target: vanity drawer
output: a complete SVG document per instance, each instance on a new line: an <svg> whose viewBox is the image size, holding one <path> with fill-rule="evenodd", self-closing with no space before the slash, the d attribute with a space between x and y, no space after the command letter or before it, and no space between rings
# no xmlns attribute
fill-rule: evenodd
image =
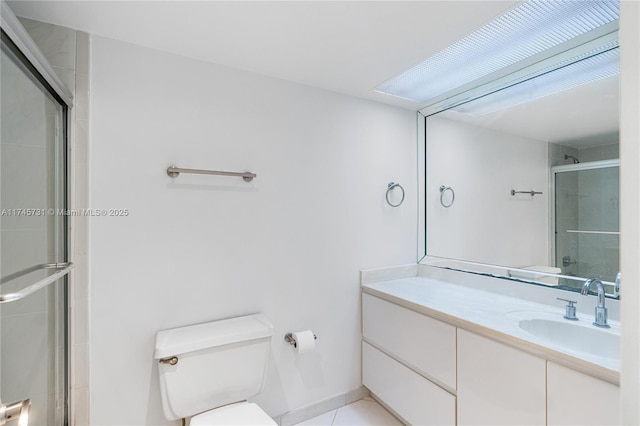
<svg viewBox="0 0 640 426"><path fill-rule="evenodd" d="M363 336L368 340L416 371L453 391L456 389L456 328L452 326L363 292Z"/></svg>
<svg viewBox="0 0 640 426"><path fill-rule="evenodd" d="M423 377L367 343L363 341L363 384L377 397L409 424L414 425L455 425L456 397L450 394Z"/></svg>

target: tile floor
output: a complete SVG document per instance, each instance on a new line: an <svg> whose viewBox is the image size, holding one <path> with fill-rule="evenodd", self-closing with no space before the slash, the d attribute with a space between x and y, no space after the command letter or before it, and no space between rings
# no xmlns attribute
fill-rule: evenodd
<svg viewBox="0 0 640 426"><path fill-rule="evenodd" d="M370 397L365 398L348 405L313 418L300 423L295 426L375 426L400 426L403 424L379 404L375 400Z"/></svg>

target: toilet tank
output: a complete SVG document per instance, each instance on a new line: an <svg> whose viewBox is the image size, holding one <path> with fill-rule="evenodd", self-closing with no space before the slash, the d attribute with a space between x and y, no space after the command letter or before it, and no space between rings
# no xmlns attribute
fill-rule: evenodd
<svg viewBox="0 0 640 426"><path fill-rule="evenodd" d="M265 381L273 326L267 318L261 314L246 316L166 330L157 331L154 356L158 366L162 401L165 416L170 420L188 417L228 404L245 400L257 394L262 390Z"/></svg>

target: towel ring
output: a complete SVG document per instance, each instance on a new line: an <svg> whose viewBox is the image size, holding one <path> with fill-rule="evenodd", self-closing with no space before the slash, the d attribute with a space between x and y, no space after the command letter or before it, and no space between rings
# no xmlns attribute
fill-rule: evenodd
<svg viewBox="0 0 640 426"><path fill-rule="evenodd" d="M441 194L440 195L440 202L443 207L448 208L452 206L455 200L455 193L452 187L450 187L442 185L439 189ZM451 202L447 204L444 201L444 194L448 191L452 192L451 193Z"/></svg>
<svg viewBox="0 0 640 426"><path fill-rule="evenodd" d="M405 192L403 187L398 183L390 182L389 184L388 182L388 187L386 193L386 202L392 207L396 207L400 206L403 202L405 197ZM402 191L402 196L400 201L396 204L391 203L389 199L389 195L392 190L397 187Z"/></svg>

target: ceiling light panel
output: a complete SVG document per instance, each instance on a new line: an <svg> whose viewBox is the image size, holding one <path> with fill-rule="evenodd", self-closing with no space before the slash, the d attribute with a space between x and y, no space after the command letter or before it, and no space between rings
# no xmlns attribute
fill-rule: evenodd
<svg viewBox="0 0 640 426"><path fill-rule="evenodd" d="M619 0L575 1L551 1L529 0L410 69L402 74L379 85L375 90L382 93L421 103L551 48L613 21L619 19Z"/></svg>
<svg viewBox="0 0 640 426"><path fill-rule="evenodd" d="M600 80L619 75L619 49L616 48L576 62L548 73L543 74L474 100L451 109L454 111L475 116L480 116L532 101Z"/></svg>

